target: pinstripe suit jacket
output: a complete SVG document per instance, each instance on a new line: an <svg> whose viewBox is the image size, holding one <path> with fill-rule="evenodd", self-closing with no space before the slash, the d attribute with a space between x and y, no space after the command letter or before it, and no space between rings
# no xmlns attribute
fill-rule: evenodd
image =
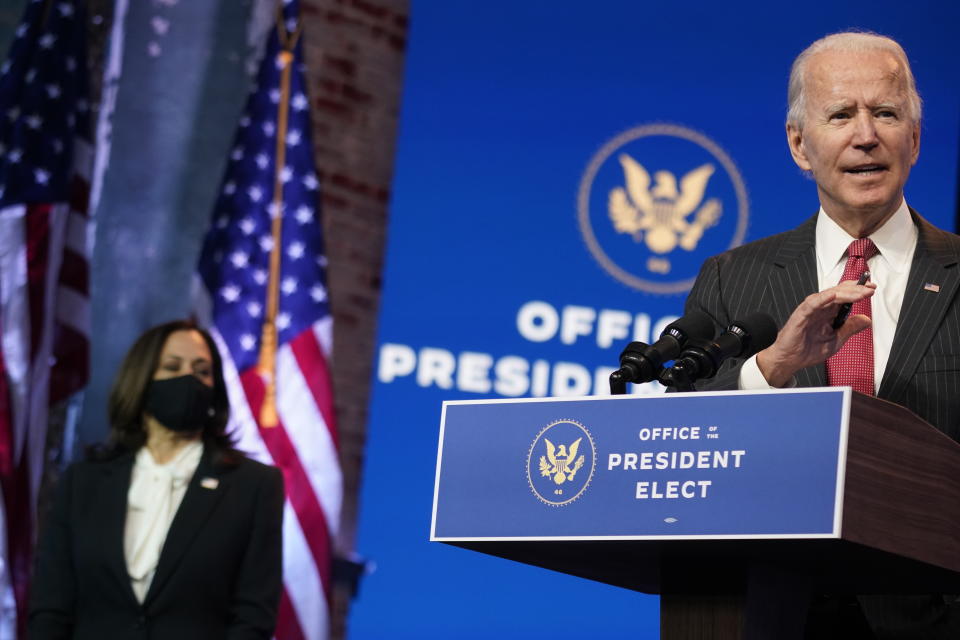
<svg viewBox="0 0 960 640"><path fill-rule="evenodd" d="M956 298L960 282L960 236L937 229L911 210L911 214L919 230L918 241L888 362L877 395L910 409L955 440L960 441L960 304ZM758 310L769 312L780 328L806 296L818 290L815 244L816 215L796 229L756 241L708 259L703 266L686 303L686 311L699 310L712 316L717 327L726 327L732 321ZM697 384L697 389L736 389L742 360L732 360L725 363L714 378ZM796 375L798 385L804 387L828 385L823 364L801 370ZM926 283L939 285L939 292L924 289Z"/></svg>
<svg viewBox="0 0 960 640"><path fill-rule="evenodd" d="M920 233L889 358L877 396L905 406L954 439L960 441L960 303L956 300L960 278L960 237L936 228L910 210ZM818 290L815 244L816 215L796 229L753 242L706 260L686 302L686 311L697 310L710 314L718 327L726 327L732 321L760 309L771 314L780 328L806 296ZM923 596L860 596L860 604L877 637L883 640L954 640L960 637L960 606L952 596L927 595ZM697 384L697 389L737 389L741 360L726 361L715 377ZM823 364L798 371L796 377L799 387L828 385ZM939 285L939 292L924 289L926 283Z"/></svg>

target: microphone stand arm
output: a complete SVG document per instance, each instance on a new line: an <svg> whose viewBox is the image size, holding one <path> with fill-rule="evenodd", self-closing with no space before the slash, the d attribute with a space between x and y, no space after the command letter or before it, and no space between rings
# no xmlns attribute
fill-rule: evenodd
<svg viewBox="0 0 960 640"><path fill-rule="evenodd" d="M668 369L663 370L659 378L659 382L665 386L672 387L679 392L693 392L695 389L689 371L681 364Z"/></svg>
<svg viewBox="0 0 960 640"><path fill-rule="evenodd" d="M626 387L627 381L621 370L612 372L609 378L610 390L611 395L626 395Z"/></svg>

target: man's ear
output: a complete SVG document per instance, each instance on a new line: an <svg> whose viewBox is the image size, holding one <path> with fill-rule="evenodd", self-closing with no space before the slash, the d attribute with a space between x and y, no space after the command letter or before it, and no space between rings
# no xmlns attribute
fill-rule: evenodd
<svg viewBox="0 0 960 640"><path fill-rule="evenodd" d="M912 139L913 144L911 166L916 164L919 155L921 127L920 123L916 123L913 128Z"/></svg>
<svg viewBox="0 0 960 640"><path fill-rule="evenodd" d="M812 167L807 157L804 142L804 138L802 130L796 125L789 122L786 126L786 132L788 144L794 162L804 171L811 171Z"/></svg>

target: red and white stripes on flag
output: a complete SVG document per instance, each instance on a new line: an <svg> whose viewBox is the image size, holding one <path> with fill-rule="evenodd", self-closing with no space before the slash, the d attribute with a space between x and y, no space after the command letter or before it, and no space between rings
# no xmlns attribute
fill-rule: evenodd
<svg viewBox="0 0 960 640"><path fill-rule="evenodd" d="M90 167L91 147L79 139L75 144L75 170L69 203L16 204L0 209L0 368L4 372L0 392L0 486L3 490L6 557L0 567L0 637L3 637L3 621L21 618L25 608L38 494L44 466L48 407L66 398L86 384L89 367L89 287L87 185L85 177ZM1 591L5 586L12 589L20 616L7 616L2 607L12 599Z"/></svg>
<svg viewBox="0 0 960 640"><path fill-rule="evenodd" d="M89 115L85 45L87 24L82 0L27 3L6 59L0 67L0 366L4 377L0 390L0 474L5 538L0 571L0 639L24 630L26 597L36 517L36 503L45 460L48 407L80 389L87 381L89 356L88 297L88 198L92 148L87 144Z"/></svg>
<svg viewBox="0 0 960 640"><path fill-rule="evenodd" d="M240 374L229 355L224 356L224 368L231 408L231 425L239 448L260 461L280 467L284 474L287 495L283 527L283 563L284 589L275 637L282 640L320 640L328 636L333 536L338 529L342 494L342 480L337 451L337 441L327 364L331 341L331 322L328 316L279 348L277 354L277 401L279 424L275 427L259 427L255 416L259 415L264 393L264 384L254 368ZM222 354L230 353L215 327L212 332Z"/></svg>
<svg viewBox="0 0 960 640"><path fill-rule="evenodd" d="M197 312L214 335L223 358L230 399L233 431L240 449L283 470L286 498L283 532L283 590L275 636L280 640L321 640L328 637L333 543L339 524L342 489L329 367L332 323L326 287L326 265L319 211L319 181L314 164L298 1L286 0L278 7L255 84L240 120L198 265Z"/></svg>

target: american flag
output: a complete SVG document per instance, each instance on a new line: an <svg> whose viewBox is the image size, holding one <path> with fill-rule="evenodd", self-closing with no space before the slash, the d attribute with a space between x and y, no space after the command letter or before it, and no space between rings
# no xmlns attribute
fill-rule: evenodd
<svg viewBox="0 0 960 640"><path fill-rule="evenodd" d="M312 154L308 101L303 75L303 48L296 0L287 0L270 36L254 88L241 119L198 267L197 308L199 318L206 319L224 357L232 411L232 425L241 449L283 470L287 493L283 530L284 585L276 635L281 640L326 638L329 631L332 541L339 523L342 484L328 362L332 331L325 276L326 267L318 205L319 185ZM270 320L276 328L276 350L271 350ZM276 414L271 417L269 407L275 400ZM275 392L270 392L270 379L275 380ZM274 290L276 305L269 300Z"/></svg>
<svg viewBox="0 0 960 640"><path fill-rule="evenodd" d="M0 69L0 339L0 486L4 497L0 504L0 638L12 637L18 625L22 632L38 491L43 469L48 407L80 389L87 382L89 354L88 247L89 221L87 207L92 150L89 141L84 20L82 3L77 0L38 2L29 2L7 58Z"/></svg>

